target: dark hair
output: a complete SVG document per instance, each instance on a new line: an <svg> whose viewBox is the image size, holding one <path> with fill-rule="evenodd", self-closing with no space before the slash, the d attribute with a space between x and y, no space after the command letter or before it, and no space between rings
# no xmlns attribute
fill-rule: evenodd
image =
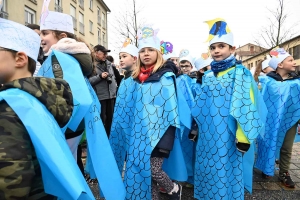
<svg viewBox="0 0 300 200"><path fill-rule="evenodd" d="M114 58L111 56L109 55L105 58L112 63L114 62Z"/></svg>
<svg viewBox="0 0 300 200"><path fill-rule="evenodd" d="M182 60L181 59L180 64L186 63L187 62L191 64L189 65L193 65L187 60Z"/></svg>
<svg viewBox="0 0 300 200"><path fill-rule="evenodd" d="M31 74L32 75L33 75L36 69L36 61L31 58L27 56L28 58L28 70ZM11 50L12 49L7 49L5 50L11 53L13 57L16 57L17 51Z"/></svg>
<svg viewBox="0 0 300 200"><path fill-rule="evenodd" d="M36 30L34 29L39 30L40 30L40 26L36 24L30 24L26 25L27 27L33 30Z"/></svg>
<svg viewBox="0 0 300 200"><path fill-rule="evenodd" d="M262 64L263 60L261 61L259 61L256 67L254 74L254 79L256 82L260 82L259 81L258 77L262 71Z"/></svg>
<svg viewBox="0 0 300 200"><path fill-rule="evenodd" d="M56 39L60 40L61 39L60 35L63 33L64 33L68 36L66 37L69 38L77 40L76 35L71 33L62 31L52 30L54 34L54 37L55 35Z"/></svg>

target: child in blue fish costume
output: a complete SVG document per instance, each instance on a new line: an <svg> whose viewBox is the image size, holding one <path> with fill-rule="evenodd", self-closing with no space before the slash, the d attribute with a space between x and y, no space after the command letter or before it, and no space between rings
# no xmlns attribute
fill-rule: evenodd
<svg viewBox="0 0 300 200"><path fill-rule="evenodd" d="M122 48L119 53L120 63L120 67L125 70L124 74L124 78L121 82L118 91L114 110L114 114L112 124L110 136L109 140L112 147L113 152L116 159L117 163L120 173L122 173L126 156L126 152L128 147L131 129L133 120L135 97L135 83L131 75L136 65L138 54L138 48L130 43L131 41L128 37L124 43Z"/></svg>
<svg viewBox="0 0 300 200"><path fill-rule="evenodd" d="M194 173L194 197L198 199L244 199L244 187L246 187L246 182L244 176L247 175L251 186L252 180L252 170L254 162L254 152L251 150L252 161L249 165L250 170L244 171L243 163L248 150L251 149L252 143L262 130L264 126L265 117L261 114L267 110L261 110L259 101L260 94L249 70L237 63L234 56L233 35L223 19L218 18L207 22L211 29L209 42L211 55L214 61L210 63L212 72L206 74L203 79L200 92L195 96L195 104L192 110L192 114L197 123L199 128L196 146L195 175ZM227 26L221 26L224 22Z"/></svg>
<svg viewBox="0 0 300 200"><path fill-rule="evenodd" d="M39 53L40 41L38 34L32 30L20 24L0 18L0 30L1 34L0 47L0 135L1 142L0 147L0 178L1 182L0 187L0 199L73 199L90 200L94 199L93 195L81 173L70 151L61 128L67 124L71 117L73 109L73 97L68 83L61 79L53 79L41 77L32 77L36 67L37 58Z"/></svg>
<svg viewBox="0 0 300 200"><path fill-rule="evenodd" d="M124 130L130 136L126 139L129 144L125 144L126 158L126 167L124 175L124 182L127 192L126 199L159 199L158 187L164 187L172 199L180 199L182 187L171 180L186 181L187 177L186 168L184 164L184 160L180 146L180 127L181 123L187 125L188 123L184 114L188 108L182 94L177 89L175 80L176 66L170 61L164 62L160 49L160 41L156 35L139 38L139 54L136 67L133 71L132 76L134 80L134 85L130 86L134 88L133 98L129 104L118 104L120 108L116 108L116 111L123 110L127 112L133 107L133 116L119 113L114 115L114 122L118 123L122 127L122 119L115 119L123 116L130 126L128 133ZM124 163L124 155L122 156L116 156L117 163ZM124 148L121 145L115 144L111 141L112 148ZM117 149L114 152L120 151ZM125 101L128 102L127 97Z"/></svg>
<svg viewBox="0 0 300 200"><path fill-rule="evenodd" d="M260 169L264 178L267 178L274 175L275 160L279 158L279 180L287 187L294 188L295 184L291 178L289 172L290 162L292 154L292 148L297 130L298 122L300 118L300 107L299 103L300 99L300 77L295 72L296 68L296 64L292 56L283 49L277 48L271 51L271 56L273 53L273 56L269 62L269 65L275 70L268 73L264 81L264 85L262 89L262 94L268 109L268 113L265 136L263 137L258 137L258 154L256 163L256 167Z"/></svg>
<svg viewBox="0 0 300 200"><path fill-rule="evenodd" d="M87 141L87 157L86 170L92 179L97 177L102 192L106 199L125 199L125 189L113 154L100 116L101 108L98 98L89 82L87 76L91 74L93 69L92 61L90 51L86 44L78 40L74 34L73 21L71 16L63 13L49 11L46 17L42 17L41 26L41 42L43 50L48 57L44 62L38 73L39 76L54 78L60 78L66 80L70 86L74 97L74 109L71 120L63 130L66 134L68 144L76 160L77 157L77 148L82 134L85 128ZM112 188L118 191L118 193L112 192Z"/></svg>

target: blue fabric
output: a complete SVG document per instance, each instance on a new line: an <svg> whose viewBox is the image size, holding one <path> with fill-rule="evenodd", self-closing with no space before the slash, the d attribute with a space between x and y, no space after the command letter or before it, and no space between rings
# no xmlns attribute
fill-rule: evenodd
<svg viewBox="0 0 300 200"><path fill-rule="evenodd" d="M247 191L251 194L252 194L253 174L253 170L255 159L255 148L256 142L252 143L249 149L243 156L243 170L244 186Z"/></svg>
<svg viewBox="0 0 300 200"><path fill-rule="evenodd" d="M225 70L235 65L236 60L234 56L235 55L230 55L229 57L224 60L220 61L215 61L213 60L210 65L211 66L211 70L216 73L216 72L220 72Z"/></svg>
<svg viewBox="0 0 300 200"><path fill-rule="evenodd" d="M195 147L194 149L195 144L193 141L189 140L188 136L191 130L191 124L190 122L189 126L181 126L181 138L180 140L184 158L186 167L187 167L187 171L189 178L189 179L193 179L194 171L194 153ZM178 88L180 88L187 103L189 107L189 111L193 106L194 102L194 95L192 90L192 86L197 83L195 83L195 79L190 78L188 75L185 74L178 77L177 77L176 81Z"/></svg>
<svg viewBox="0 0 300 200"><path fill-rule="evenodd" d="M195 98L195 105L192 110L192 114L198 125L199 129L198 139L196 149L194 197L198 199L244 199L244 174L243 169L245 167L242 155L236 148L236 138L237 124L238 122L248 140L252 143L259 133L263 132L265 116L263 114L266 110L253 103L250 97L250 89L253 88L256 99L259 99L260 94L249 70L245 69L242 65L235 65L237 66L222 76L218 77L214 76L214 73L208 73L204 78L200 93ZM246 173L246 178L250 175ZM246 160L251 162L251 159ZM253 177L250 177L251 182Z"/></svg>
<svg viewBox="0 0 300 200"><path fill-rule="evenodd" d="M117 127L125 127L122 133L127 137L121 136L110 140L120 171L124 161L124 155L118 152L126 150L127 154L126 167L124 178L124 182L127 192L126 199L151 199L151 169L150 162L151 154L154 148L170 125L176 127L176 137L174 143L173 149L170 154L169 158L164 160L163 167L164 170L173 180L184 181L188 178L180 144L180 125L189 123L188 118L184 113L188 107L180 90L175 91L175 77L173 73L167 72L161 78L159 82L147 82L140 84L135 81L128 80L127 88L118 92L117 102L113 119L112 134L117 135L113 130ZM124 111L128 112L123 114Z"/></svg>
<svg viewBox="0 0 300 200"><path fill-rule="evenodd" d="M277 81L270 77L267 77L266 85L262 89L262 94L268 110L265 135L264 137L258 137L258 155L256 163L256 167L262 171L266 174L272 176L274 175L274 167L275 159L279 157L280 149L282 145L286 132L294 125L295 125L300 118L300 79L289 80L281 82L282 81Z"/></svg>
<svg viewBox="0 0 300 200"><path fill-rule="evenodd" d="M29 134L35 150L41 169L45 192L62 199L76 199L85 200L94 199L94 197L81 173L67 144L64 136L54 118L45 107L36 98L21 90L17 89L10 89L0 93L0 102L3 98L15 112L25 126ZM39 123L36 123L36 117L39 116Z"/></svg>
<svg viewBox="0 0 300 200"><path fill-rule="evenodd" d="M80 102L77 105L77 112L73 112L72 117L68 126L70 128L77 128L83 118L85 122L85 127L88 146L88 153L86 171L90 174L91 178L97 178L102 191L106 199L125 199L125 190L121 176L118 171L118 168L111 148L100 116L101 108L98 98L89 82L87 78L83 76L79 63L74 57L54 50L51 55L54 54L59 62L63 71L63 78L67 81L71 88L75 102ZM39 71L40 74L53 79L52 65L51 57L50 55ZM119 192L112 192L117 191Z"/></svg>

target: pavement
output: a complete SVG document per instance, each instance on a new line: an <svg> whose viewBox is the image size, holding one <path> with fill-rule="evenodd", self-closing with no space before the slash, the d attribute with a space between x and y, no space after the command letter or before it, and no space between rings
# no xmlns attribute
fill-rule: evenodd
<svg viewBox="0 0 300 200"><path fill-rule="evenodd" d="M290 174L294 182L296 183L296 188L292 189L287 188L280 183L278 179L278 170L275 171L275 176L270 179L265 179L261 178L261 173L258 169L254 169L253 178L253 190L252 194L245 192L245 200L300 200L300 143L294 143L293 148L291 165L290 166ZM187 188L183 188L182 200L194 200L193 195L193 189ZM94 194L96 199L101 199L99 195L98 184L90 184L90 187ZM161 200L168 200L168 195L162 193Z"/></svg>

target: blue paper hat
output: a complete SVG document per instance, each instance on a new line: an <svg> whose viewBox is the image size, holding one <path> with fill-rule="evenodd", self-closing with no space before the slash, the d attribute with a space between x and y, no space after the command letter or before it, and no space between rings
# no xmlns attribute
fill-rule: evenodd
<svg viewBox="0 0 300 200"><path fill-rule="evenodd" d="M40 45L41 40L38 34L29 28L21 24L8 20L6 20L2 18L0 18L0 30L1 36L0 43L0 47L20 52L25 52L27 55L29 57L36 61L39 53Z"/></svg>
<svg viewBox="0 0 300 200"><path fill-rule="evenodd" d="M211 20L205 22L209 25L209 37L207 41L209 42L209 45L220 42L222 42L232 46L234 46L233 35L230 30L227 24L224 19L218 18Z"/></svg>
<svg viewBox="0 0 300 200"><path fill-rule="evenodd" d="M146 26L141 29L139 29L137 34L138 42L138 49L140 50L143 48L147 47L151 47L157 49L158 51L162 51L160 49L160 41L158 37L157 38L158 29L154 30L153 28L149 26Z"/></svg>

